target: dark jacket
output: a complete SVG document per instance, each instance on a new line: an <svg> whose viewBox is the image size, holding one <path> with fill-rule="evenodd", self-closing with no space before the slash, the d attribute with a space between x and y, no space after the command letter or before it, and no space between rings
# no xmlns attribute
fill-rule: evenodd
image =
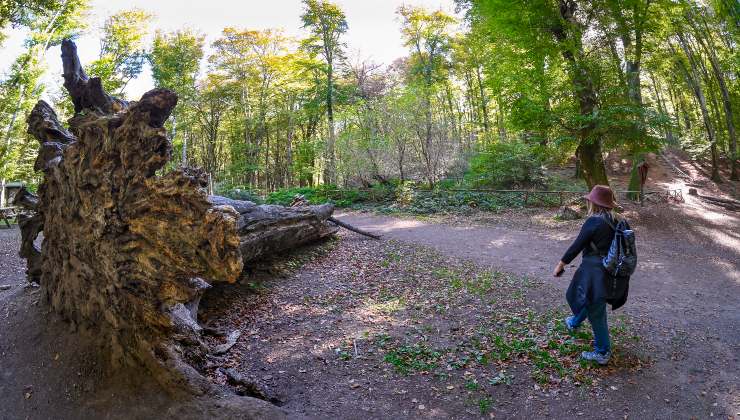
<svg viewBox="0 0 740 420"><path fill-rule="evenodd" d="M579 253L583 252L582 262L574 274L566 294L566 298L570 307L574 314L578 314L582 309L589 305L606 301L614 310L622 306L627 300L629 281L629 277L623 277L613 278L606 273L601 262L602 256L607 254L614 235L614 231L604 216L595 215L589 217L584 223L579 234L562 258L562 262L568 264L574 260ZM593 249L592 242L597 250Z"/></svg>

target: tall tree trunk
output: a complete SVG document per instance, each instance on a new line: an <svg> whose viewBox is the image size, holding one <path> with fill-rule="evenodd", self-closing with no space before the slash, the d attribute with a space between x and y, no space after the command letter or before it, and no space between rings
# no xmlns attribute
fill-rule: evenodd
<svg viewBox="0 0 740 420"><path fill-rule="evenodd" d="M425 89L425 128L422 146L422 153L425 165L426 176L430 187L433 187L435 180L435 174L433 173L432 162L432 126L431 93L431 77Z"/></svg>
<svg viewBox="0 0 740 420"><path fill-rule="evenodd" d="M286 186L291 187L293 186L292 172L293 156L293 146L292 146L294 134L293 119L292 120L293 110L293 104L291 99L290 109L289 107L288 114L287 141L286 148L285 178L285 182Z"/></svg>
<svg viewBox="0 0 740 420"><path fill-rule="evenodd" d="M336 181L335 140L335 133L333 109L333 66L331 60L328 64L327 83L327 98L326 96L327 108L328 138L326 154L327 162L324 173L324 183L329 184L334 184Z"/></svg>
<svg viewBox="0 0 740 420"><path fill-rule="evenodd" d="M570 0L559 0L559 11L563 20L568 23L567 27L563 25L553 28L551 32L562 48L561 54L569 64L570 77L572 81L575 95L578 101L580 115L589 123L584 123L577 131L579 142L577 150L577 156L580 162L579 170L590 189L596 184L609 185L602 153L600 138L594 136L595 125L592 120L597 108L597 98L591 74L583 62L582 35L582 26L577 20L576 14L577 2Z"/></svg>
<svg viewBox="0 0 740 420"><path fill-rule="evenodd" d="M188 140L189 132L188 133L187 131L183 137L182 158L182 167L186 167L188 164L187 160L188 158L187 150L188 146Z"/></svg>
<svg viewBox="0 0 740 420"><path fill-rule="evenodd" d="M659 83L653 72L649 71L650 78L656 98L656 102L658 109L661 114L667 115L668 112L662 96L660 92L660 88ZM670 143L674 143L673 133L670 127L665 128L665 136L666 142Z"/></svg>
<svg viewBox="0 0 740 420"><path fill-rule="evenodd" d="M489 133L489 127L488 106L482 79L481 70L479 65L477 65L476 68L477 83L479 88L481 105L481 109L483 120L484 131L486 135Z"/></svg>
<svg viewBox="0 0 740 420"><path fill-rule="evenodd" d="M721 182L718 166L718 155L715 134L712 124L710 115L708 110L705 96L702 88L693 54L686 41L684 35L679 33L678 35L679 43L685 54L691 68L691 72L684 64L682 60L678 60L678 64L683 72L687 82L691 87L699 103L703 122L708 136L711 152L712 168L711 179L717 182Z"/></svg>
<svg viewBox="0 0 740 420"><path fill-rule="evenodd" d="M680 104L673 87L670 85L670 81L668 81L669 85L667 88L668 96L671 105L671 109L673 114L673 118L675 119L677 132L674 131L672 126L670 129L674 143L678 143L680 138L680 134L682 130L681 121ZM668 112L667 108L666 110L667 114Z"/></svg>
<svg viewBox="0 0 740 420"><path fill-rule="evenodd" d="M708 56L715 77L718 83L724 109L729 141L729 154L731 165L731 180L739 180L738 156L737 151L737 136L734 124L734 117L730 95L726 84L725 77L718 60L714 47L710 39L703 39L701 32L692 22L696 33L696 38ZM707 28L706 19L704 21L705 30Z"/></svg>
<svg viewBox="0 0 740 420"><path fill-rule="evenodd" d="M500 96L497 96L496 100L497 106L497 111L496 115L497 119L497 125L499 137L500 141L506 141L507 137L507 133L506 129L505 124L504 114L502 101Z"/></svg>
<svg viewBox="0 0 740 420"><path fill-rule="evenodd" d="M449 113L449 119L451 123L452 132L453 136L458 143L462 145L462 137L458 128L455 117L455 111L452 100L453 96L449 83L445 83L445 100L446 100Z"/></svg>

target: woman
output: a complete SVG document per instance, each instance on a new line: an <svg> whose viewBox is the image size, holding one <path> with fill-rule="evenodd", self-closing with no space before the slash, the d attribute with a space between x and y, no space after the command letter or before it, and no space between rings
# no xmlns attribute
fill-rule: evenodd
<svg viewBox="0 0 740 420"><path fill-rule="evenodd" d="M578 236L552 272L555 277L561 276L565 268L579 253L583 252L581 264L575 273L566 294L567 301L574 315L565 320L566 327L571 331L576 330L587 317L593 329L594 341L594 350L582 353L581 358L603 365L608 363L611 353L606 308L606 302L611 303L614 310L626 302L628 279L620 282L619 291L608 296L604 285L606 273L602 264L602 258L608 251L615 233L614 227L620 220L613 210L616 206L613 192L608 186L596 185L585 198L588 204L588 218L584 223Z"/></svg>

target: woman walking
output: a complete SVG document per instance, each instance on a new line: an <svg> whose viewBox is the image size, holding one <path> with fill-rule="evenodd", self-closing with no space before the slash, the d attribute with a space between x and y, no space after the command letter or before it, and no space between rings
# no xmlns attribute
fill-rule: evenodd
<svg viewBox="0 0 740 420"><path fill-rule="evenodd" d="M628 278L615 282L616 287L607 291L605 284L608 275L602 263L602 259L608 252L615 233L615 226L621 219L613 210L616 206L613 192L608 186L596 185L585 198L588 204L588 218L584 223L578 236L555 267L553 274L556 278L563 274L565 266L571 262L579 253L583 252L581 264L574 274L566 294L566 298L573 314L565 320L566 327L571 331L576 330L587 317L593 329L594 343L593 351L583 352L580 358L604 365L608 363L611 351L607 319L606 304L610 302L613 310L623 305L626 301L628 289Z"/></svg>

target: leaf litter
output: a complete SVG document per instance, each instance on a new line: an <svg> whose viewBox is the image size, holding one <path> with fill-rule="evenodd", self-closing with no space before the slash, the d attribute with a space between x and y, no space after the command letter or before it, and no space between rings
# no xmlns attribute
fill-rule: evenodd
<svg viewBox="0 0 740 420"><path fill-rule="evenodd" d="M201 323L225 331L241 331L240 337L229 351L206 364L205 371L213 381L229 384L225 369L254 379L261 390L290 409L312 416L342 417L360 410L372 415L391 416L423 407L429 412L466 417L513 412L512 402L527 394L527 401L537 400L545 411L547 399L574 392L599 393L603 379L624 371L639 371L652 362L640 352L628 319L621 317L612 321L613 359L608 367L599 367L577 360L580 352L589 348L592 338L588 326L575 334L567 331L563 323L566 313L561 297L538 279L500 272L442 255L430 248L397 241L373 241L342 234L339 239L301 250L257 268L236 287L216 288L205 296L199 316Z"/></svg>

